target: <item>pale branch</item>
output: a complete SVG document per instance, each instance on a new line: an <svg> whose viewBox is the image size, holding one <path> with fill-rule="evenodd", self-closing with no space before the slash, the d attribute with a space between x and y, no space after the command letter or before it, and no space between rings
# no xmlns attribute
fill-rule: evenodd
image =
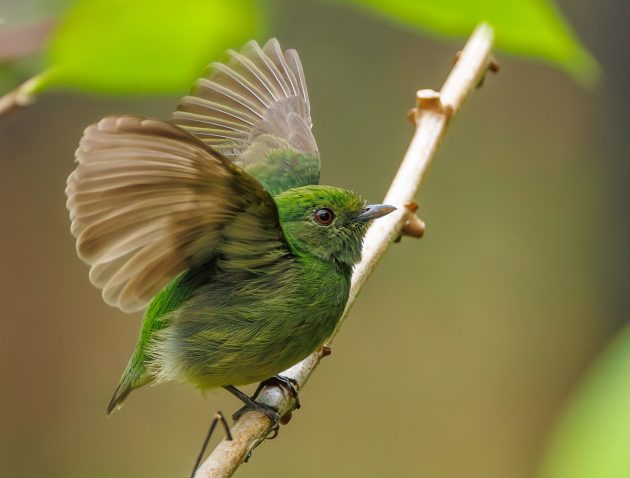
<svg viewBox="0 0 630 478"><path fill-rule="evenodd" d="M368 230L364 243L362 261L355 267L349 299L343 315L334 333L327 341L327 345L281 374L294 380L298 389L302 389L322 358L330 352L329 346L352 307L363 285L389 246L403 234L420 237L425 225L414 216L417 207L414 202L419 186L435 154L452 116L458 112L465 100L482 80L491 63L491 50L493 42L493 31L489 25L481 24L476 29L458 58L440 93L430 90L417 91L417 105L412 114L416 129L410 145L385 198L384 203L398 206L399 210L376 221ZM262 414L254 411L245 414L238 420L232 429L234 440L222 440L195 473L195 478L229 478L247 458L253 449L267 437L271 429L271 420ZM295 406L295 401L285 390L277 386L266 386L260 395L258 401L277 408L283 423L287 422Z"/></svg>
<svg viewBox="0 0 630 478"><path fill-rule="evenodd" d="M0 97L0 118L18 109L34 102L36 97L36 91L39 89L45 73L34 77L21 84L18 88Z"/></svg>
<svg viewBox="0 0 630 478"><path fill-rule="evenodd" d="M57 24L57 19L49 19L16 27L0 29L0 64L15 61L40 52ZM29 105L35 101L37 91L45 74L40 74L26 81L14 90L0 96L0 118L22 107Z"/></svg>

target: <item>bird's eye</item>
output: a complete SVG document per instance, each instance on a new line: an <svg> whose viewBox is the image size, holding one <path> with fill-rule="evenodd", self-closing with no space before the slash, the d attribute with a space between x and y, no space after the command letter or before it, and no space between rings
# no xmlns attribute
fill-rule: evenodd
<svg viewBox="0 0 630 478"><path fill-rule="evenodd" d="M327 208L322 208L315 211L314 215L314 219L318 224L323 225L329 225L334 221L335 216L332 210Z"/></svg>

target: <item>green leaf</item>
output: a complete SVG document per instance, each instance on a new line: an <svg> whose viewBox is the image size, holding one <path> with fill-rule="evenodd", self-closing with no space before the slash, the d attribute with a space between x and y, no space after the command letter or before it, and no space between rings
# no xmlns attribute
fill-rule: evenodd
<svg viewBox="0 0 630 478"><path fill-rule="evenodd" d="M56 85L107 93L165 93L186 91L207 63L220 57L227 48L237 47L258 33L263 19L256 0L79 0L73 6L52 38L49 54L51 68L43 78L41 86Z"/></svg>
<svg viewBox="0 0 630 478"><path fill-rule="evenodd" d="M542 468L541 478L626 478L630 476L630 327L626 327L600 358L563 415L557 427Z"/></svg>
<svg viewBox="0 0 630 478"><path fill-rule="evenodd" d="M545 0L353 0L335 0L338 2L351 3L399 22L444 36L468 36L479 22L486 21L495 29L497 47L506 51L521 55L539 58L558 65L582 82L593 83L599 75L599 65L581 44L568 24L554 4Z"/></svg>

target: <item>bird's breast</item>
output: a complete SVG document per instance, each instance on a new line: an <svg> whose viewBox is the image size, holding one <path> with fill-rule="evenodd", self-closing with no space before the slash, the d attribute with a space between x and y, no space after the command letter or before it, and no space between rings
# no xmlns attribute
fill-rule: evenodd
<svg viewBox="0 0 630 478"><path fill-rule="evenodd" d="M300 361L321 346L332 333L344 309L349 293L349 277L323 264L301 264L295 260L279 265L263 274L217 274L216 280L203 286L172 316L170 325L161 333L161 339L156 344L158 367L169 373L161 378L191 381L201 387L245 384L263 380L280 372Z"/></svg>

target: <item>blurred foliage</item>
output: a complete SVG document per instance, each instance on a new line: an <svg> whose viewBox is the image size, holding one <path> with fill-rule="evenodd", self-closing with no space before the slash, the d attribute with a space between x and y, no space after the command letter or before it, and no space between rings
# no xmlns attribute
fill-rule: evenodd
<svg viewBox="0 0 630 478"><path fill-rule="evenodd" d="M496 44L498 48L517 54L544 59L560 66L582 82L591 83L597 79L599 68L595 60L581 44L554 4L546 0L421 0L336 0L346 3L351 3L411 26L421 28L441 35L454 36L468 36L478 22L486 21L494 27L496 34Z"/></svg>
<svg viewBox="0 0 630 478"><path fill-rule="evenodd" d="M78 0L69 9L51 40L47 60L50 67L30 86L33 93L51 86L69 87L95 92L118 93L180 93L187 89L209 61L219 58L226 48L236 48L250 38L267 34L264 4L257 0L190 0L174 3L170 0ZM599 66L580 43L555 6L546 0L422 0L334 0L334 3L347 3L407 25L443 36L468 36L478 22L487 21L496 29L497 47L518 54L543 59L558 65L584 83L591 82L598 77Z"/></svg>
<svg viewBox="0 0 630 478"><path fill-rule="evenodd" d="M93 91L144 93L181 91L187 89L209 59L217 58L228 48L240 45L256 34L262 23L262 14L256 0L188 0L175 3L171 0L80 0L75 3L52 38L50 49L51 70L45 75L41 86L52 84L70 86Z"/></svg>
<svg viewBox="0 0 630 478"><path fill-rule="evenodd" d="M628 449L630 438L630 328L626 328L606 350L598 360L561 419L546 458L540 478L626 478L630 476L630 453Z"/></svg>
<svg viewBox="0 0 630 478"><path fill-rule="evenodd" d="M50 47L50 59L53 66L46 78L46 82L95 91L144 93L178 91L186 89L209 58L218 58L225 49L241 44L256 34L262 18L258 3L254 0L188 0L175 3L170 0L78 0L64 19L53 38Z"/></svg>

